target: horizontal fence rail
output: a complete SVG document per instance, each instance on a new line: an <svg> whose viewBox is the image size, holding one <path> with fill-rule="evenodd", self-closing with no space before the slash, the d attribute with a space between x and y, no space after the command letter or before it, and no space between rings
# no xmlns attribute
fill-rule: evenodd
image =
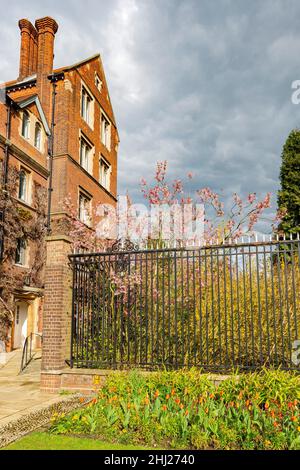
<svg viewBox="0 0 300 470"><path fill-rule="evenodd" d="M70 255L73 268L73 300L71 354L70 366L93 368L116 368L143 367L149 369L163 367L170 369L195 366L210 371L226 371L234 369L249 370L270 366L299 370L297 347L299 339L300 305L300 240L286 240L281 241L173 249L142 250Z"/></svg>

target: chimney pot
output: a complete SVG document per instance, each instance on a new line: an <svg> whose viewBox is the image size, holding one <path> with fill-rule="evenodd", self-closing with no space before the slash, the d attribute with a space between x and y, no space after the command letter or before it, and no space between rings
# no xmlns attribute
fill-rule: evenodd
<svg viewBox="0 0 300 470"><path fill-rule="evenodd" d="M19 72L19 80L29 75L32 69L31 56L31 50L32 34L35 29L29 20L25 19L21 19L18 23L20 29L21 35L20 57Z"/></svg>
<svg viewBox="0 0 300 470"><path fill-rule="evenodd" d="M50 83L48 79L48 75L52 74L53 70L54 44L54 38L58 28L56 21L50 17L46 17L35 20L35 25L38 36L37 68L37 86L38 92L46 117L50 120L50 114L51 106L50 102L51 98Z"/></svg>
<svg viewBox="0 0 300 470"><path fill-rule="evenodd" d="M37 68L37 32L35 28L29 20L25 19L21 19L18 24L21 32L21 40L20 57L19 76L19 80L36 72Z"/></svg>
<svg viewBox="0 0 300 470"><path fill-rule="evenodd" d="M53 35L55 35L58 29L58 25L54 19L50 17L42 17L44 18L37 19L35 22L35 26L38 33L47 31L53 33Z"/></svg>

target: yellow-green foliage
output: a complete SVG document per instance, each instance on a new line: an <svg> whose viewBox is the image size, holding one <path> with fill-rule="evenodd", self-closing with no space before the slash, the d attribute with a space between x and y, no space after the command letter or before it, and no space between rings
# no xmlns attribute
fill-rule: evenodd
<svg viewBox="0 0 300 470"><path fill-rule="evenodd" d="M292 344L299 336L300 314L300 275L299 256L295 253L267 257L261 250L257 255L255 250L246 252L243 257L236 249L236 254L220 256L220 252L211 249L206 252L183 252L182 258L178 253L176 261L163 254L148 256L140 273L141 284L134 289L128 302L129 308L124 320L124 344L130 344L129 362L134 362L135 349L134 340L145 362L169 365L183 365L196 364L201 366L226 365L252 367L270 363L290 366ZM118 313L122 316L122 301Z"/></svg>
<svg viewBox="0 0 300 470"><path fill-rule="evenodd" d="M196 365L210 370L240 367L246 369L271 365L287 367L296 366L291 362L292 343L299 338L300 312L300 263L297 243L238 246L234 247L204 248L200 250L164 251L153 251L128 255L123 270L116 270L113 281L95 279L95 285L91 288L100 293L99 303L95 306L88 297L84 315L90 314L90 320L85 322L87 337L93 330L93 336L88 344L84 338L77 350L82 360L89 360L95 365L103 366L113 364L176 367Z"/></svg>

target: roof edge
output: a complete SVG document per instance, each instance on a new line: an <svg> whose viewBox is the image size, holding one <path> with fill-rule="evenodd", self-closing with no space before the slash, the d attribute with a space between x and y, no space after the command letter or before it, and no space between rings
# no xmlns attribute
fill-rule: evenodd
<svg viewBox="0 0 300 470"><path fill-rule="evenodd" d="M69 66L64 66L53 70L53 73L55 73L70 70L78 67L88 62L97 58L100 58L100 53L97 53L87 58L80 61Z"/></svg>

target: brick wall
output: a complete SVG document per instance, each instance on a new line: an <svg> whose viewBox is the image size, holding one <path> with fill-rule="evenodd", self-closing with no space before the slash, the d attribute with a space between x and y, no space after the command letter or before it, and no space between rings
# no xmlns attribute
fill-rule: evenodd
<svg viewBox="0 0 300 470"><path fill-rule="evenodd" d="M42 372L55 372L65 367L65 360L69 358L70 350L71 308L72 293L71 288L71 271L68 262L68 255L70 251L71 243L67 237L52 236L47 238L47 255L45 273L44 306L43 319L43 344L42 367ZM43 383L41 388L45 388L45 383Z"/></svg>
<svg viewBox="0 0 300 470"><path fill-rule="evenodd" d="M56 214L63 212L63 202L65 197L70 196L75 206L78 206L78 198L79 186L91 195L94 208L99 203L116 204L117 188L117 152L119 140L107 87L99 56L96 56L85 63L79 64L64 71L64 79L57 82L56 87L55 126L54 155L53 182L52 213ZM80 168L80 137L81 133L93 147L93 162L92 175ZM93 124L91 128L81 116L81 92L83 84L93 97ZM99 160L102 155L111 166L110 190L108 193L99 183ZM101 140L101 114L103 110L111 122L111 145L109 150L104 146ZM95 73L103 82L101 92L95 87Z"/></svg>

